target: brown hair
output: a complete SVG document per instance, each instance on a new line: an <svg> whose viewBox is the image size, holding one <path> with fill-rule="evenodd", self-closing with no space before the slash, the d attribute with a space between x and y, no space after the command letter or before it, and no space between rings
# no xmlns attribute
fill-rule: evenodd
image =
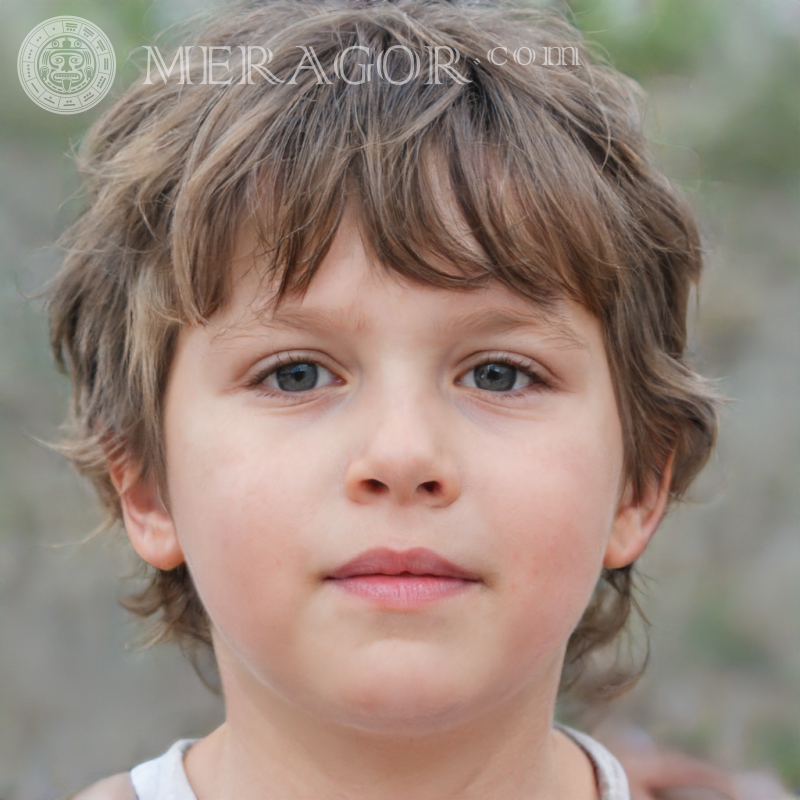
<svg viewBox="0 0 800 800"><path fill-rule="evenodd" d="M180 327L201 323L227 302L233 239L246 220L256 226L281 297L308 287L335 234L347 200L356 200L366 241L385 268L418 282L465 291L497 280L539 305L565 295L581 302L601 320L624 432L625 475L638 493L674 452L671 500L679 498L708 458L717 432L714 392L685 363L687 303L703 261L698 231L685 201L648 159L638 109L639 87L594 57L572 26L550 14L500 3L406 0L271 0L233 5L193 31L183 44L230 46L230 73L218 66L213 77L229 85L202 83L203 66L192 60L191 83L179 83L177 77L133 85L89 131L77 157L87 194L87 209L62 238L66 260L48 290L52 343L59 365L73 377L72 438L61 447L97 488L111 523L121 518L119 499L109 476L108 459L126 458L165 488L165 461L161 431L162 399ZM140 616L157 615L156 638L173 638L186 647L211 644L208 620L186 567L166 572L151 569L148 587L126 604ZM569 643L562 686L574 682L590 653L618 636L632 607L632 567L604 571L593 600ZM270 74L252 72L252 83L240 81L243 53L252 44L271 49ZM432 76L426 66L437 45L460 55L455 70ZM442 203L454 210L471 235L471 247L450 230ZM565 65L541 64L544 47L563 48ZM360 69L381 54L382 72L359 84ZM530 46L538 57L531 66L514 62L514 49ZM297 70L306 48L314 53L325 78L314 69ZM412 55L418 54L423 69L409 78ZM335 57L354 44L369 50L349 50L334 72Z"/></svg>

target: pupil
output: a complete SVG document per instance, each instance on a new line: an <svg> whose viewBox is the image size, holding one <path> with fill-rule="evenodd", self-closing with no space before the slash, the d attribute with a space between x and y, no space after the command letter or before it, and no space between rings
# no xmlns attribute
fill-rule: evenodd
<svg viewBox="0 0 800 800"><path fill-rule="evenodd" d="M318 372L316 365L309 363L296 363L282 367L277 370L276 377L277 382L280 388L285 391L302 391L314 388L317 382Z"/></svg>
<svg viewBox="0 0 800 800"><path fill-rule="evenodd" d="M474 377L477 388L487 389L493 391L506 391L512 388L515 382L517 370L513 367L505 364L492 363L477 367L474 371Z"/></svg>

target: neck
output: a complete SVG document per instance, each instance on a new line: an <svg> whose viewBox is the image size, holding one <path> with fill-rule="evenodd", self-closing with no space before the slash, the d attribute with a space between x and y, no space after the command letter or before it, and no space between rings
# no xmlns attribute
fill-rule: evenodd
<svg viewBox="0 0 800 800"><path fill-rule="evenodd" d="M231 676L222 675L226 690L226 723L188 751L185 770L199 800L271 800L275 798L340 798L350 800L408 800L566 800L597 800L594 775L585 754L573 742L551 728L555 691L543 695L538 686L530 686L523 697L508 698L488 712L465 723L398 734L376 733L310 716L262 686L254 704L252 691L233 691Z"/></svg>

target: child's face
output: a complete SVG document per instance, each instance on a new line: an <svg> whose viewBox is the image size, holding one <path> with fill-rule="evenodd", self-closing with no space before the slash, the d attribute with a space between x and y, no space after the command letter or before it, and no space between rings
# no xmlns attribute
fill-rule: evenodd
<svg viewBox="0 0 800 800"><path fill-rule="evenodd" d="M137 535L135 513L125 510L135 547L152 563L167 569L185 558L212 621L226 694L259 695L266 703L285 703L319 717L374 730L440 729L502 706L552 702L568 637L584 612L603 563L616 567L637 557L654 527L641 509L622 500L623 437L599 322L580 306L564 300L558 318L546 316L500 285L466 293L409 284L370 265L353 223L347 218L303 300L288 298L273 319L255 312L268 301L255 270L242 269L229 306L209 323L182 331L167 387L165 425L170 515L151 509L148 535ZM239 255L253 244L242 236Z"/></svg>

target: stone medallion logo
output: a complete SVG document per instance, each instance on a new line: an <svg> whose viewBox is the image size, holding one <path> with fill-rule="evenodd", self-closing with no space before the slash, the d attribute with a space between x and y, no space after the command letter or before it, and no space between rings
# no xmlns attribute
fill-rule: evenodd
<svg viewBox="0 0 800 800"><path fill-rule="evenodd" d="M39 106L55 113L72 114L84 111L96 105L108 93L114 78L116 65L114 51L110 41L99 27L81 17L59 16L44 21L30 32L21 46L18 57L18 75L24 91Z"/></svg>

